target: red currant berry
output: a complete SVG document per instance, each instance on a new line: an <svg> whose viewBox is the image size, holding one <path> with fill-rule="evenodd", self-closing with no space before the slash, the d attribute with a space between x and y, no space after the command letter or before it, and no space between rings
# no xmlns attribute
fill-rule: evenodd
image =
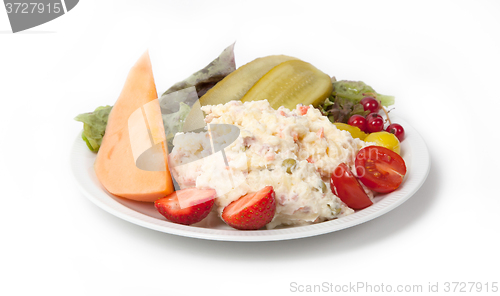
<svg viewBox="0 0 500 296"><path fill-rule="evenodd" d="M350 117L347 123L352 126L358 127L361 131L365 131L367 126L367 122L366 118L361 115L354 115Z"/></svg>
<svg viewBox="0 0 500 296"><path fill-rule="evenodd" d="M380 118L383 119L383 118L380 114L376 113L371 113L366 116L366 120L368 121L372 120L376 118Z"/></svg>
<svg viewBox="0 0 500 296"><path fill-rule="evenodd" d="M365 97L359 102L362 104L365 111L369 111L371 113L377 113L381 108L380 104L375 98L371 97Z"/></svg>
<svg viewBox="0 0 500 296"><path fill-rule="evenodd" d="M394 123L392 124L391 124L387 127L386 131L393 134L397 137L400 142L403 141L405 133L404 129L400 124Z"/></svg>
<svg viewBox="0 0 500 296"><path fill-rule="evenodd" d="M379 115L378 117L372 117L371 119L367 119L367 130L369 133L378 132L382 131L384 126L384 122L383 118Z"/></svg>

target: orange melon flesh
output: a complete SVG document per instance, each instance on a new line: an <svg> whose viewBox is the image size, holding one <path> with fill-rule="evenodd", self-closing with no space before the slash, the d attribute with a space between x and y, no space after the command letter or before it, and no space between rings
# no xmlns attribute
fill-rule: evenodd
<svg viewBox="0 0 500 296"><path fill-rule="evenodd" d="M109 116L105 134L94 164L95 173L101 183L111 194L129 199L146 202L151 202L173 192L174 188L168 166L167 150L160 108L153 76L152 67L148 52L146 52L139 59L130 71L122 91ZM150 128L152 144L161 145L159 151L164 156L159 158L164 160L165 171L153 171L143 170L137 167L129 132L129 117L137 110L142 108L147 124Z"/></svg>

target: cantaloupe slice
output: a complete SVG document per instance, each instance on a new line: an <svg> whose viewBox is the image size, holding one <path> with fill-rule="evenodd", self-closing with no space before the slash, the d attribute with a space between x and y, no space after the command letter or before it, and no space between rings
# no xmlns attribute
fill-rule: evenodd
<svg viewBox="0 0 500 296"><path fill-rule="evenodd" d="M167 150L160 108L153 76L152 67L148 52L145 52L130 71L122 91L109 116L105 134L94 164L94 168L97 176L102 185L112 194L118 196L138 201L151 202L174 191L174 188L168 166ZM129 119L136 110L142 110L145 124L149 127L152 145L157 144L156 149L160 156L155 158L164 162L164 171L149 171L138 168L136 164L137 156L135 156L131 142L129 127ZM139 141L135 137L132 141Z"/></svg>

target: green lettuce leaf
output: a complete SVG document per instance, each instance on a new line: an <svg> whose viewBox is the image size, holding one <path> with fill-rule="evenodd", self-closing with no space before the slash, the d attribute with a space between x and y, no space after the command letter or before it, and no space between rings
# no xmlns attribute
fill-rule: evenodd
<svg viewBox="0 0 500 296"><path fill-rule="evenodd" d="M98 151L102 142L102 139L104 135L107 123L109 114L113 106L102 106L96 108L93 112L80 114L74 118L76 121L83 122L84 125L82 134L82 138L86 143L89 149L94 152Z"/></svg>
<svg viewBox="0 0 500 296"><path fill-rule="evenodd" d="M369 111L365 111L363 107L360 103L356 103L351 100L332 95L328 98L321 104L318 107L322 114L328 117L332 123L337 122L347 123L349 118L354 115L360 115L365 116L369 114Z"/></svg>
<svg viewBox="0 0 500 296"><path fill-rule="evenodd" d="M394 96L390 96L379 94L370 86L361 81L354 81L342 80L333 82L333 90L332 95L341 98L350 100L355 103L359 103L363 97L371 95L381 102L383 106L389 106L394 104L395 100Z"/></svg>
<svg viewBox="0 0 500 296"><path fill-rule="evenodd" d="M197 89L193 86L167 94L162 95L159 100L159 101L167 143L169 149L173 148L173 139L176 133L183 132L184 124L191 111L191 106L194 106L198 99L196 90Z"/></svg>
<svg viewBox="0 0 500 296"><path fill-rule="evenodd" d="M192 86L196 87L198 98L202 96L217 83L232 72L236 70L234 51L234 43L229 46L214 60L204 68L196 72L184 80L175 84L162 94L164 95L184 89Z"/></svg>
<svg viewBox="0 0 500 296"><path fill-rule="evenodd" d="M191 108L186 104L180 101L179 106L179 110L176 112L168 114L162 114L162 117L167 141L175 136L175 134L182 131L185 120L190 112Z"/></svg>

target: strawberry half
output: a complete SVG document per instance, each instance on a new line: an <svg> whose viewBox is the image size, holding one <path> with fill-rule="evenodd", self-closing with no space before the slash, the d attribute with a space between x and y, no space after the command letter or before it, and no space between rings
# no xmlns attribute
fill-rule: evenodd
<svg viewBox="0 0 500 296"><path fill-rule="evenodd" d="M180 224L188 225L196 223L202 220L210 213L215 201L216 191L212 189L205 189L189 188L187 189L183 189L172 193L163 198L156 200L154 204L159 213L172 222ZM179 201L180 198L182 202Z"/></svg>
<svg viewBox="0 0 500 296"><path fill-rule="evenodd" d="M233 202L223 209L222 219L231 227L241 230L256 230L261 228L272 220L276 211L275 193L272 186L268 186L255 193L250 193Z"/></svg>

